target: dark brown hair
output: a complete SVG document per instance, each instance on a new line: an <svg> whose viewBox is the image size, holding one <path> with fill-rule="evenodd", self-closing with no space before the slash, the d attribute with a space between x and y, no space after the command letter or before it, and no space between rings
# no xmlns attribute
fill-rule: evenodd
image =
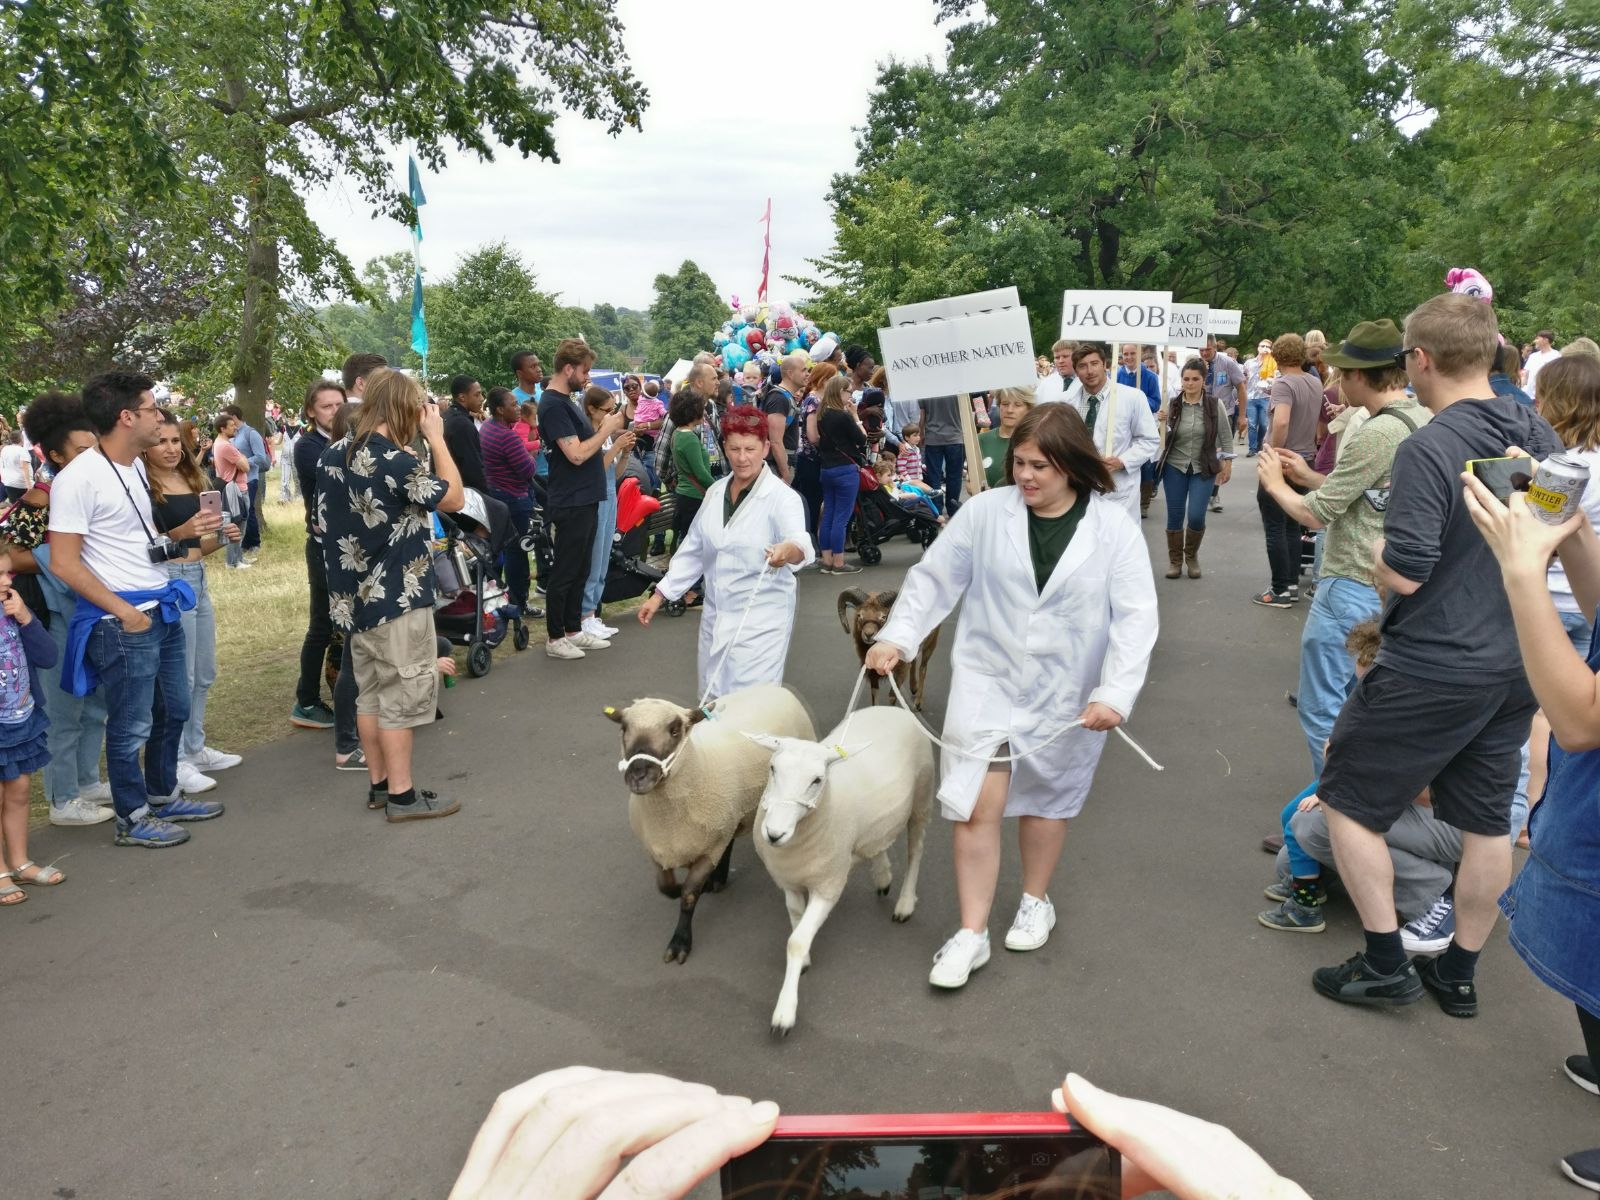
<svg viewBox="0 0 1600 1200"><path fill-rule="evenodd" d="M1379 651L1381 642L1379 623L1377 618L1368 618L1353 627L1347 637L1345 645L1346 650L1354 656L1357 666L1364 668L1370 667L1375 660Z"/></svg>
<svg viewBox="0 0 1600 1200"><path fill-rule="evenodd" d="M1048 404L1032 408L1016 426L1007 446L1005 465L1006 483L1012 483L1013 460L1017 448L1028 443L1034 444L1051 465L1067 476L1074 490L1110 493L1115 488L1110 474L1095 447L1089 430L1075 408L1066 404Z"/></svg>
<svg viewBox="0 0 1600 1200"><path fill-rule="evenodd" d="M1086 341L1078 344L1072 354L1072 363L1075 368L1080 364L1082 360L1092 355L1098 355L1104 364L1110 365L1111 361L1109 346L1095 341Z"/></svg>
<svg viewBox="0 0 1600 1200"><path fill-rule="evenodd" d="M339 382L323 379L317 379L310 384L307 389L302 409L302 415L307 421L311 419L313 407L318 397L325 391L339 392L342 400L347 399L346 389Z"/></svg>
<svg viewBox="0 0 1600 1200"><path fill-rule="evenodd" d="M557 347L553 361L554 372L558 373L568 366L584 366L593 362L596 356L592 348L583 339L569 338L561 341Z"/></svg>
<svg viewBox="0 0 1600 1200"><path fill-rule="evenodd" d="M176 430L179 435L180 456L174 471L185 481L192 493L198 494L211 488L211 484L196 462L186 442L182 425L176 416L163 408L160 413L162 425ZM147 471L150 492L157 503L163 501L166 497L152 459L154 447L142 453Z"/></svg>
<svg viewBox="0 0 1600 1200"><path fill-rule="evenodd" d="M1581 355L1564 355L1542 367L1538 375L1539 411L1551 425L1565 448L1587 451L1600 447L1600 361Z"/></svg>
<svg viewBox="0 0 1600 1200"><path fill-rule="evenodd" d="M356 383L371 374L375 370L389 366L383 356L375 353L357 353L349 355L342 365L341 374L344 388L347 394L354 390Z"/></svg>

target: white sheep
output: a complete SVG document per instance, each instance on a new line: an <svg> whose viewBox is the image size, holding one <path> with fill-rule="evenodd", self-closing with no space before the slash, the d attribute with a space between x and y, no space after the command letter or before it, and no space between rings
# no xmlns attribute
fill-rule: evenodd
<svg viewBox="0 0 1600 1200"><path fill-rule="evenodd" d="M897 923L907 921L915 911L917 881L936 788L934 755L914 716L904 708L865 708L830 732L823 742L755 734L750 738L773 751L767 783L755 818L754 842L757 853L784 894L793 932L788 940L785 978L771 1020L772 1033L786 1036L796 1021L799 976L810 964L809 954L814 937L840 898L855 859L871 860L871 879L879 895L887 895L893 878L888 850L903 828L907 836L907 868L892 916Z"/></svg>
<svg viewBox="0 0 1600 1200"><path fill-rule="evenodd" d="M681 899L679 920L663 961L685 963L692 948L692 917L702 888L717 893L727 882L734 837L749 829L766 780L769 749L750 743L747 733L812 739L815 731L811 718L796 695L780 685L764 684L735 692L702 709L688 709L662 699L639 699L625 709L606 708L605 715L620 725L623 760L618 764L630 793L628 820L657 868L657 887L666 897ZM676 873L680 867L686 872L681 884Z"/></svg>

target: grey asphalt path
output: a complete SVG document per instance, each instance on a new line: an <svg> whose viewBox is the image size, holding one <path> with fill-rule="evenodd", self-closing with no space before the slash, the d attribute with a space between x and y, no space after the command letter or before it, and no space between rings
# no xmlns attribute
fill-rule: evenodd
<svg viewBox="0 0 1600 1200"><path fill-rule="evenodd" d="M1321 1200L1400 1196L1423 1200L1576 1195L1554 1169L1558 1154L1600 1142L1600 1107L1561 1076L1561 1059L1581 1049L1571 1007L1532 980L1498 933L1483 959L1481 1018L1449 1020L1428 1000L1396 1014L1346 1010L1313 995L1309 973L1356 950L1359 928L1342 905L1319 937L1272 933L1256 923L1271 860L1256 847L1309 769L1294 712L1281 699L1294 684L1300 614L1253 607L1246 597L1264 582L1264 556L1247 465L1206 541L1204 580L1161 581L1163 633L1131 731L1168 769L1158 776L1113 739L1052 891L1061 921L1048 947L1025 957L998 949L1019 891L1014 844L1009 844L992 931L997 954L961 994L935 994L925 983L930 957L956 923L947 828L933 830L915 919L897 927L861 869L817 941L793 1036L776 1043L767 1034L789 931L781 898L746 843L736 848L731 888L703 901L687 966L660 962L675 919L626 823L615 732L600 708L651 693L692 699L695 615L626 630L612 649L577 664L500 650L492 675L442 693L448 720L419 736L421 778L465 804L448 820L394 827L364 809L364 779L333 771L329 734L299 732L248 756L215 793L230 809L174 851L115 850L105 829L39 831L34 857L61 862L71 881L0 917L0 985L5 1073L0 1192L9 1198L442 1197L496 1093L540 1071L573 1062L675 1073L807 1112L1042 1108L1065 1070L1229 1125ZM840 717L856 664L833 610L840 579L805 576L790 673L824 726ZM893 587L918 552L901 542L859 583ZM942 655L928 704L937 719L949 678ZM1154 512L1144 528L1157 561L1163 528Z"/></svg>

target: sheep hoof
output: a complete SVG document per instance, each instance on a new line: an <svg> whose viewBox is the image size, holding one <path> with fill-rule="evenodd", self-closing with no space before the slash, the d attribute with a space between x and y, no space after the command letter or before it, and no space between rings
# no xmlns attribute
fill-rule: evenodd
<svg viewBox="0 0 1600 1200"><path fill-rule="evenodd" d="M891 889L891 885L884 885L875 889L878 896L883 897L888 895Z"/></svg>
<svg viewBox="0 0 1600 1200"><path fill-rule="evenodd" d="M681 964L686 963L690 954L691 946L690 942L681 942L675 938L669 943L662 962L669 964L674 963Z"/></svg>
<svg viewBox="0 0 1600 1200"><path fill-rule="evenodd" d="M786 1039L791 1030L792 1026L781 1025L774 1023L771 1027L771 1033L774 1037Z"/></svg>
<svg viewBox="0 0 1600 1200"><path fill-rule="evenodd" d="M892 915L892 920L896 923L905 923L909 921L914 913L914 909L909 909L903 912L896 908Z"/></svg>

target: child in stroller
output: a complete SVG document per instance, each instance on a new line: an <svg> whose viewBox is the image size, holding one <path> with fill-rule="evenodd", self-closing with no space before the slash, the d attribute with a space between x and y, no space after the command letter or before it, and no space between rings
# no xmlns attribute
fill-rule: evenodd
<svg viewBox="0 0 1600 1200"><path fill-rule="evenodd" d="M866 565L873 565L882 560L879 545L903 533L912 543L926 547L932 543L943 523L928 499L908 490L898 488L894 479L893 459L887 456L876 462L874 485L870 488L864 486L858 494L856 508L851 524L851 538L857 554Z"/></svg>
<svg viewBox="0 0 1600 1200"><path fill-rule="evenodd" d="M458 513L437 513L432 565L435 594L435 629L440 636L468 648L467 669L472 678L486 675L492 667L492 652L510 631L515 650L524 650L529 642L529 631L496 577L495 564L513 533L504 505L488 507L476 492L467 491L467 506Z"/></svg>

